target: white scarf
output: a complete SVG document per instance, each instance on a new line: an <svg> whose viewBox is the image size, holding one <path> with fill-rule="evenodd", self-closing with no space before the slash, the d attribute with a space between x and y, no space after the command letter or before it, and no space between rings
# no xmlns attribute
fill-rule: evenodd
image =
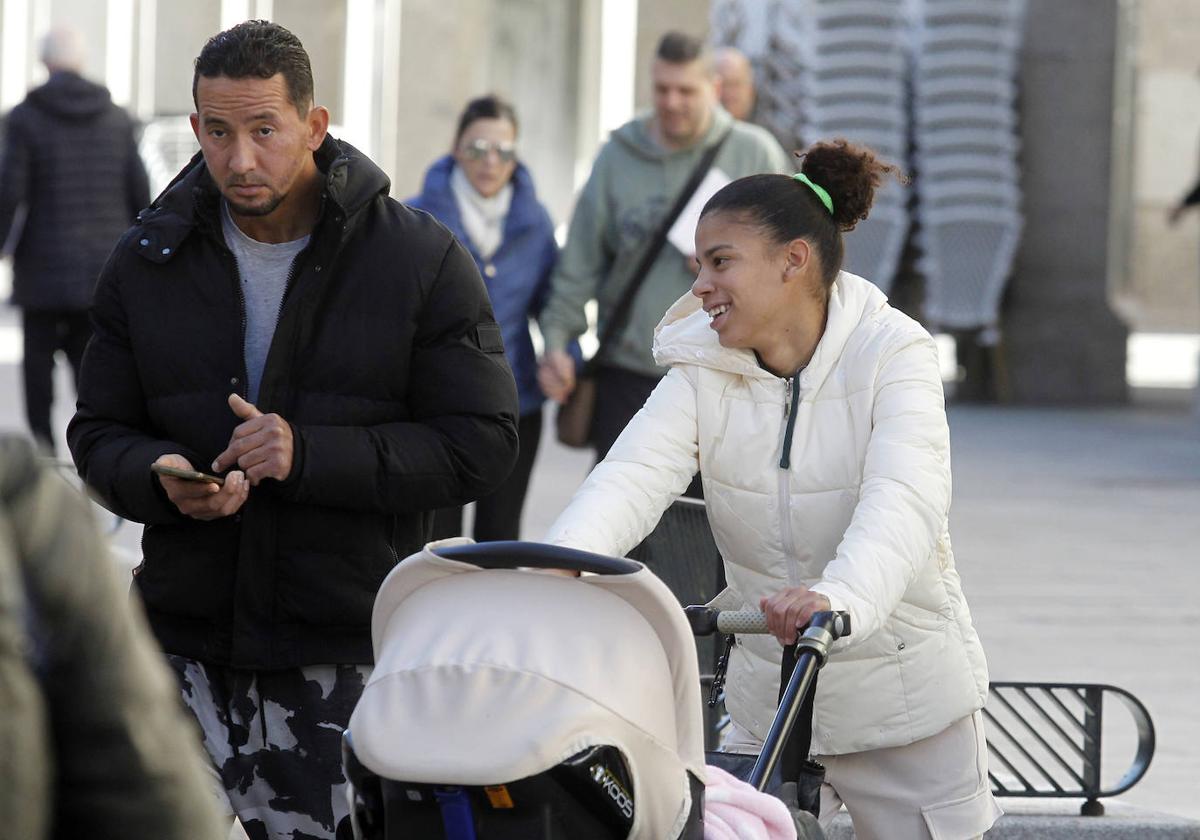
<svg viewBox="0 0 1200 840"><path fill-rule="evenodd" d="M472 186L460 167L456 165L451 172L450 185L456 201L465 232L483 259L489 260L500 246L503 236L503 226L511 204L513 189L511 182L507 184L495 195L489 198L483 196Z"/></svg>

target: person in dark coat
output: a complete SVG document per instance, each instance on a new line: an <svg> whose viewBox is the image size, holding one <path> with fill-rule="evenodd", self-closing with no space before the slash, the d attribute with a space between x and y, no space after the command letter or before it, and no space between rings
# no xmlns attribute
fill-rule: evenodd
<svg viewBox="0 0 1200 840"><path fill-rule="evenodd" d="M477 501L472 535L478 541L519 539L521 513L541 434L543 396L537 382L537 362L529 326L544 304L557 254L551 218L538 199L529 170L519 161L516 149L518 122L512 105L492 94L469 101L459 119L452 152L435 161L426 172L422 192L405 203L429 212L450 229L470 253L482 273L503 334L507 358L516 379L520 401L519 454L517 465L503 486ZM440 510L435 518L434 537L448 537L463 534L462 507Z"/></svg>
<svg viewBox="0 0 1200 840"><path fill-rule="evenodd" d="M1176 225L1183 216L1185 212L1200 205L1200 181L1198 181L1180 201L1169 210L1168 219L1171 225Z"/></svg>
<svg viewBox="0 0 1200 840"><path fill-rule="evenodd" d="M517 456L517 394L487 294L470 254L432 217L388 198L388 177L356 149L327 135L329 112L314 104L310 61L298 39L278 24L249 20L211 38L196 61L192 123L202 150L125 235L101 273L93 314L95 333L83 360L78 408L67 435L80 474L108 508L145 525L142 564L134 576L152 627L181 683L184 700L200 724L224 795L252 839L296 836L330 838L347 811L339 739L372 665L370 615L378 585L399 560L421 548L429 535L433 510L488 494L507 477ZM153 474L151 465L219 474L223 484Z"/></svg>
<svg viewBox="0 0 1200 840"><path fill-rule="evenodd" d="M23 378L27 421L38 443L51 452L54 448L51 423L54 353L62 349L76 374L90 333L87 313L98 273L112 248L139 211L149 203L148 177L137 151L134 123L125 111L113 103L107 89L80 76L84 55L82 35L67 27L52 30L42 41L41 58L50 73L49 81L33 90L8 116L0 166L0 244L15 233L13 303L22 309L24 344ZM14 230L22 207L26 215L19 231Z"/></svg>

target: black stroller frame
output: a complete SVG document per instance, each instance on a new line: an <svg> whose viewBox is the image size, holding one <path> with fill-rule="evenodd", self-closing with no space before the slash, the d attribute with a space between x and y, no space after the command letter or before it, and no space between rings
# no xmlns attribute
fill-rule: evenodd
<svg viewBox="0 0 1200 840"><path fill-rule="evenodd" d="M782 684L780 704L762 748L746 781L761 791L765 791L794 733L804 702L812 689L818 670L826 664L831 644L851 632L849 613L841 611L823 611L815 613L794 646L794 662L787 680ZM766 633L766 619L759 611L720 611L701 606L692 606L685 609L694 634L702 636L718 632L728 635Z"/></svg>

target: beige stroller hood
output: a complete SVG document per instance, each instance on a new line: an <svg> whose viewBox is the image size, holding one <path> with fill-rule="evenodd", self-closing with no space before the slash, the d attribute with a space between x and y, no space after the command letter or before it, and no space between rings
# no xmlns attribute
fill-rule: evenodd
<svg viewBox="0 0 1200 840"><path fill-rule="evenodd" d="M364 766L382 777L410 782L473 785L499 785L542 773L592 745L612 745L624 754L633 778L635 815L631 838L677 838L691 806L687 772L704 779L702 720L695 646L684 614L666 586L645 568L631 574L566 577L519 569L486 569L438 556L437 549L471 543L462 538L434 543L400 563L383 582L374 606L372 629L376 666L350 721L356 754Z"/></svg>

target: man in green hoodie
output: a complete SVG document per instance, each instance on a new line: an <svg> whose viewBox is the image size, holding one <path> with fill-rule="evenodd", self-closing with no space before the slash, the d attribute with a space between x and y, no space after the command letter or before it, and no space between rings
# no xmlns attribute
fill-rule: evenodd
<svg viewBox="0 0 1200 840"><path fill-rule="evenodd" d="M765 129L735 120L718 103L714 68L701 40L679 33L668 33L659 41L652 69L654 109L617 129L602 148L575 207L565 247L551 280L551 293L539 319L546 347L539 370L539 382L548 397L563 403L575 388L575 367L565 347L588 328L584 306L593 297L598 303L598 330L602 335L611 314L634 280L631 275L654 232L708 148L729 134L711 166L731 180L756 173L789 171L787 156ZM651 353L653 330L669 306L689 289L694 277L693 257L669 243L663 246L639 289L624 329L603 348L595 366L597 391L591 438L600 460L655 387L665 371L655 365Z"/></svg>

